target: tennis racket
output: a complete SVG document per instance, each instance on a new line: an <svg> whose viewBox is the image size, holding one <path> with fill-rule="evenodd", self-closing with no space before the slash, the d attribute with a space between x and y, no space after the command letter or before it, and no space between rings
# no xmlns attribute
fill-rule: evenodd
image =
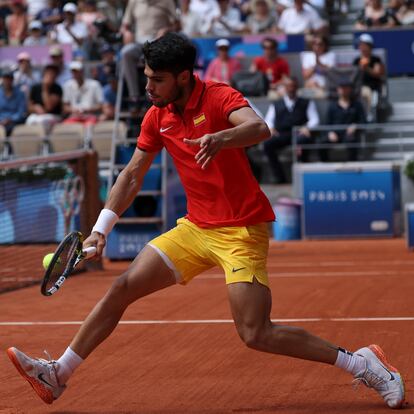
<svg viewBox="0 0 414 414"><path fill-rule="evenodd" d="M80 232L75 231L68 234L62 241L57 248L46 270L41 286L41 293L46 296L49 296L56 293L78 264L81 261L86 258L90 258L96 254L96 247L91 246L83 250L82 248L83 236Z"/></svg>

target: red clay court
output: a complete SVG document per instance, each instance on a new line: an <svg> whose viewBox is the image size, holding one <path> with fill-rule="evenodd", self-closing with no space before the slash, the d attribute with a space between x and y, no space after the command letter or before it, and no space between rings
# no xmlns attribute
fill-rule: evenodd
<svg viewBox="0 0 414 414"><path fill-rule="evenodd" d="M38 285L0 295L0 414L47 413L65 414L92 413L182 414L272 413L291 414L377 414L390 412L378 395L362 386L356 391L352 388L352 377L334 367L257 352L246 348L240 340L232 323L226 293L224 277L219 269L200 275L187 286L176 286L142 299L128 309L115 333L92 354L71 379L64 395L50 407L44 404L17 373L4 351L10 346L15 346L32 356L43 357L43 348L56 358L64 351L82 320L110 285L115 276L128 266L128 262L107 262L103 272L85 273L69 279L60 292L49 298L41 296ZM400 369L405 380L407 403L403 412L414 412L411 403L414 385L414 254L408 251L402 239L369 240L272 242L268 265L273 296L272 319L301 326L351 351L374 342L380 344L392 364ZM19 247L0 248L0 254L20 255Z"/></svg>

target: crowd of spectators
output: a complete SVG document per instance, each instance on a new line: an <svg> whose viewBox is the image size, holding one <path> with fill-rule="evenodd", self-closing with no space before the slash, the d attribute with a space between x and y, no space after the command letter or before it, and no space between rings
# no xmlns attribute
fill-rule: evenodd
<svg viewBox="0 0 414 414"><path fill-rule="evenodd" d="M233 79L238 72L262 73L268 88L268 97L273 103L267 118L274 134L265 149L278 180L284 181L274 149L291 144L291 134L277 126L285 115L303 128L299 139L308 142L312 138L308 128L316 123L313 99L330 97L329 73L336 67L336 56L329 46L329 17L336 6L341 14L349 10L349 0L220 0L0 0L0 46L24 46L26 50L18 54L13 66L2 66L0 93L0 120L9 135L14 126L21 123L44 125L46 133L58 122L79 122L87 124L114 118L118 78L119 61L123 62L128 95L128 104L132 114L144 98L139 68L143 44L169 31L179 32L188 37L215 37L217 56L198 71L202 78L235 85ZM359 55L352 64L360 75L360 94L350 96L351 85L348 79L341 79L335 90L333 105L329 110L328 123L342 119L351 124L373 119L372 110L380 95L385 72L384 63L373 52L374 40L367 32L359 37ZM390 0L386 5L380 0L364 0L365 7L359 12L354 29L368 31L372 28L414 24L414 0ZM301 68L300 79L294 78L288 61L279 53L278 34L304 34L307 48L300 56ZM240 59L231 55L231 37L237 35L261 35L261 54L251 59L248 69L242 65ZM43 46L48 48L49 61L42 67L32 64L32 58L26 47ZM359 137L351 128L345 132L333 131L326 135L324 143L351 142ZM65 61L63 44L71 44L72 58ZM352 115L360 103L362 116L358 119ZM304 113L297 117L293 114L296 104ZM326 151L320 153L321 160L329 159ZM306 162L307 155L304 151L298 157Z"/></svg>

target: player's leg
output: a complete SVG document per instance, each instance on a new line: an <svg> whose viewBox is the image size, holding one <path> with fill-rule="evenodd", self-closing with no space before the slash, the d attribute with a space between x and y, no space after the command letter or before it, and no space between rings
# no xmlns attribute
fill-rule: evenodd
<svg viewBox="0 0 414 414"><path fill-rule="evenodd" d="M129 304L144 296L172 285L176 283L175 273L158 251L147 245L129 267L127 271L116 280L106 294L87 317L70 345L58 361L49 361L31 358L14 347L8 349L8 355L19 372L31 385L44 402L50 404L61 395L65 388L65 384L74 371L97 346L112 333Z"/></svg>
<svg viewBox="0 0 414 414"><path fill-rule="evenodd" d="M268 287L253 279L253 283L233 283L228 285L228 293L232 312L238 333L247 346L261 351L332 364L337 360L338 347L309 333L303 329L298 327L281 325L272 323L270 319L271 301L271 295Z"/></svg>
<svg viewBox="0 0 414 414"><path fill-rule="evenodd" d="M116 279L106 294L97 304L85 320L80 329L70 344L70 348L78 355L84 359L114 330L127 307L140 298L167 287L175 284L176 280L173 272L167 265L157 251L150 246L146 246L135 259L129 267L126 272Z"/></svg>
<svg viewBox="0 0 414 414"><path fill-rule="evenodd" d="M257 350L335 365L351 373L357 381L361 382L377 391L391 408L400 408L404 401L404 386L402 378L398 370L389 364L381 348L377 344L362 348L354 353L349 352L314 335L301 328L276 324L270 321L271 299L270 290L255 279L250 283L243 282L228 284L228 293L232 312L238 333L247 346Z"/></svg>

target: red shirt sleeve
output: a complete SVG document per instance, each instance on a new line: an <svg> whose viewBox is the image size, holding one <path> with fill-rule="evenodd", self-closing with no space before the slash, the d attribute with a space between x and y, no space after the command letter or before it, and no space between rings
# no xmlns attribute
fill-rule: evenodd
<svg viewBox="0 0 414 414"><path fill-rule="evenodd" d="M160 136L156 120L154 107L147 111L145 115L141 125L141 130L139 135L137 139L137 147L143 151L152 152L158 152L162 149L164 145Z"/></svg>
<svg viewBox="0 0 414 414"><path fill-rule="evenodd" d="M220 106L219 110L221 114L224 114L226 118L235 110L239 109L243 107L248 107L250 106L248 102L241 93L229 86L221 84L213 91L212 91L214 98L215 102L218 102Z"/></svg>

